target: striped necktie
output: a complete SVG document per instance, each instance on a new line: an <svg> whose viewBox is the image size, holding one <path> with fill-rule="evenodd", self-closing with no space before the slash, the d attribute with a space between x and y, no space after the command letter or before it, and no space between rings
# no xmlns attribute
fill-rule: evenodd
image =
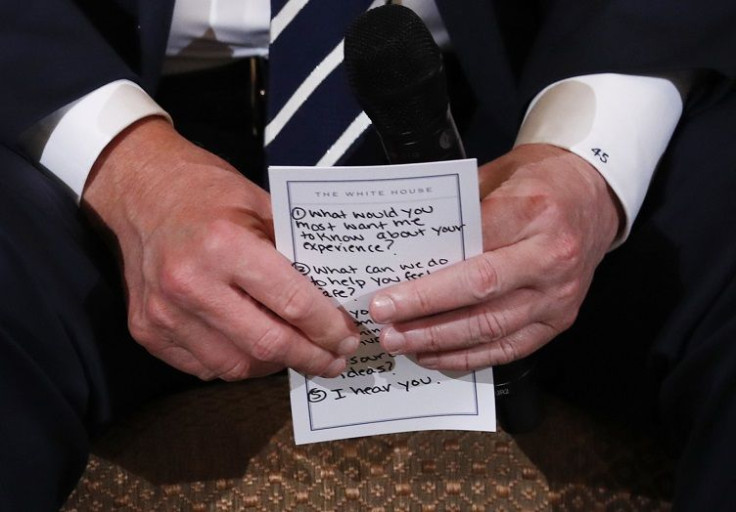
<svg viewBox="0 0 736 512"><path fill-rule="evenodd" d="M269 165L334 165L347 155L370 124L370 120L362 111L351 93L342 66L344 33L349 23L371 6L371 0L272 0L271 42L269 55L268 118L265 133L265 143ZM381 0L375 0L374 4L383 4Z"/></svg>

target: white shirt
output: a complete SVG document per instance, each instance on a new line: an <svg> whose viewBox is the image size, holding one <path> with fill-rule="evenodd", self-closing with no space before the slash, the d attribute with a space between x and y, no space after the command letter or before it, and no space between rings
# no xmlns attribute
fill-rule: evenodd
<svg viewBox="0 0 736 512"><path fill-rule="evenodd" d="M196 70L219 65L233 59L256 56L267 57L270 37L270 0L176 0L167 47L164 74Z"/></svg>
<svg viewBox="0 0 736 512"><path fill-rule="evenodd" d="M599 171L619 199L626 217L623 234L616 243L624 241L637 215L658 162L666 147L682 112L682 97L673 82L663 78L614 74L602 74L571 78L548 86L532 101L518 135L516 144L545 143L561 147L579 155ZM99 154L112 139L133 122L151 115L169 116L139 87L130 81L121 80L106 85L65 107L37 125L31 146L43 147L37 161L60 178L79 198L90 170ZM171 73L213 66L234 58L268 55L270 0L177 0L172 21L172 31L168 41L165 72ZM412 8L421 15L442 47L448 44L447 36L433 0L403 0L403 4Z"/></svg>

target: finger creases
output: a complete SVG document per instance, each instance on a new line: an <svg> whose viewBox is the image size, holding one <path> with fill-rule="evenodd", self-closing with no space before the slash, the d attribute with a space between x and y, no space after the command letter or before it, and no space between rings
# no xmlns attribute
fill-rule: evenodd
<svg viewBox="0 0 736 512"><path fill-rule="evenodd" d="M487 302L523 288L533 288L540 280L544 279L544 272L539 272L539 260L534 251L535 243L524 241L517 244L480 255L455 264L423 278L400 284L377 293L372 305L371 311L375 320L382 323L407 321L417 319ZM390 302L391 308L373 307Z"/></svg>
<svg viewBox="0 0 736 512"><path fill-rule="evenodd" d="M533 323L549 309L545 295L527 288L516 290L495 300L410 322L394 325L385 329L381 336L381 340L385 349L394 354L424 353L429 352L443 352L467 348L496 341L505 337Z"/></svg>
<svg viewBox="0 0 736 512"><path fill-rule="evenodd" d="M312 375L325 375L328 369L336 365L335 360L342 360L332 352L314 343L302 332L238 288L229 287L220 304L217 313L208 317L207 321L210 327L224 336L239 350L262 364L288 367Z"/></svg>
<svg viewBox="0 0 736 512"><path fill-rule="evenodd" d="M464 349L441 352L432 352L417 354L416 359L418 364L432 369L454 371L470 371L509 363L529 355L550 341L558 333L543 323L535 323L505 337L490 343L479 345Z"/></svg>
<svg viewBox="0 0 736 512"><path fill-rule="evenodd" d="M272 312L286 323L303 333L305 337L327 350L340 353L340 345L346 339L358 335L354 323L345 312L341 310L321 293L312 283L297 271L287 259L277 252L273 246L266 241L257 241L249 249L249 255L243 261L237 270L234 278L235 284L254 300Z"/></svg>

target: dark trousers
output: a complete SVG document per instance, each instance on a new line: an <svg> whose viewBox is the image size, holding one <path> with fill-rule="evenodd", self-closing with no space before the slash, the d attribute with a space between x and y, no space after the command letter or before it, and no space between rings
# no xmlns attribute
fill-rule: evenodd
<svg viewBox="0 0 736 512"><path fill-rule="evenodd" d="M126 410L145 398L163 392L181 375L159 363L134 343L127 332L124 303L113 259L89 228L67 191L54 180L43 175L26 161L4 147L0 147L0 166L3 183L0 189L0 412L0 511L49 511L58 509L85 467L90 438L110 421L114 410Z"/></svg>
<svg viewBox="0 0 736 512"><path fill-rule="evenodd" d="M672 149L661 163L629 240L606 257L597 272L576 324L542 352L542 373L549 372L546 384L584 405L623 417L630 424L659 429L679 459L675 484L675 511L717 511L734 510L730 492L736 482L736 299L736 97L733 93L681 125L672 140Z"/></svg>
<svg viewBox="0 0 736 512"><path fill-rule="evenodd" d="M197 380L172 369L152 357L131 338L128 332L123 290L113 252L102 243L73 200L65 186L4 146L0 148L0 375L0 512L56 511L74 487L86 464L91 438L113 420L151 398L196 384ZM166 79L162 84L159 101L176 119L177 128L192 140L229 160L253 180L261 183L263 163L260 134L252 131L251 72L249 65L238 65L211 73Z"/></svg>
<svg viewBox="0 0 736 512"><path fill-rule="evenodd" d="M676 495L677 510L729 510L736 455L736 324L736 200L736 137L736 101L733 97L700 115L677 133L674 148L658 175L629 242L609 255L599 269L576 326L546 349L548 361L555 361L555 386L575 399L626 404L628 414L653 410L673 443L681 452ZM50 511L59 507L85 467L91 437L116 416L148 398L191 383L189 379L157 362L136 345L127 332L123 296L113 256L97 239L63 186L5 147L0 147L0 368L0 511ZM209 114L217 105L246 105L249 99L247 72L241 70L244 87L208 94L202 84L183 95L183 83L164 83L160 99L188 137L230 159L257 182L262 166L251 129L253 119L238 108L221 108L217 117Z"/></svg>

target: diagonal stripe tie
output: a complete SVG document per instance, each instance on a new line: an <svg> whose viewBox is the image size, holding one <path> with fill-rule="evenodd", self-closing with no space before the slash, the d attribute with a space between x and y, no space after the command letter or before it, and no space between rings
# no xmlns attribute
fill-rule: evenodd
<svg viewBox="0 0 736 512"><path fill-rule="evenodd" d="M342 66L344 33L350 22L374 4L383 4L379 0L272 0L271 44L269 53L268 114L265 132L265 144L269 165L334 165L347 155L371 123L362 111L351 92Z"/></svg>

